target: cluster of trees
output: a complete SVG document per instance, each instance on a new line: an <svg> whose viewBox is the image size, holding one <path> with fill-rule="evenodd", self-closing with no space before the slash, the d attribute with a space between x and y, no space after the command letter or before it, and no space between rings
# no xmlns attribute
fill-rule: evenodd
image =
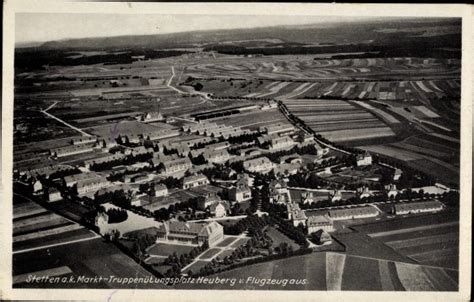
<svg viewBox="0 0 474 302"><path fill-rule="evenodd" d="M181 186L181 184L180 180L171 176L169 176L161 181L161 183L165 184L167 187L168 188L177 188Z"/></svg>
<svg viewBox="0 0 474 302"><path fill-rule="evenodd" d="M428 186L435 185L436 181L433 177L419 170L412 168L408 166L402 161L389 157L378 154L374 154L372 157L374 163L384 163L395 168L401 169L403 172L397 183L398 188L408 188Z"/></svg>
<svg viewBox="0 0 474 302"><path fill-rule="evenodd" d="M256 215L250 215L245 218L240 220L236 223L232 225L224 225L224 233L231 235L237 235L241 233L250 229L261 229L268 224L273 222L270 216L264 215L260 217Z"/></svg>
<svg viewBox="0 0 474 302"><path fill-rule="evenodd" d="M192 262L196 256L200 254L209 248L209 246L206 242L200 246L195 247L188 253L181 254L179 257L175 252L164 260L163 264L171 266L171 268L166 272L165 277L175 277L181 275L181 269ZM192 275L192 270L187 274Z"/></svg>
<svg viewBox="0 0 474 302"><path fill-rule="evenodd" d="M203 51L214 51L225 54L238 55L294 55L299 54L303 55L314 54L343 53L374 52L373 57L447 57L459 57L459 51L451 52L439 47L445 43L454 47L459 47L460 42L458 38L448 35L434 39L430 39L430 37L423 37L417 36L416 38L405 36L401 37L398 32L386 37L391 40L378 40L371 44L361 43L320 45L316 46L302 46L289 44L282 47L246 47L235 45L214 45L203 48ZM399 43L402 39L402 44Z"/></svg>
<svg viewBox="0 0 474 302"><path fill-rule="evenodd" d="M108 241L117 242L119 239L121 235L120 231L114 229L104 235L105 240Z"/></svg>
<svg viewBox="0 0 474 302"><path fill-rule="evenodd" d="M459 208L460 196L458 191L452 191L445 193L441 196L440 201L442 201L446 206L454 208Z"/></svg>
<svg viewBox="0 0 474 302"><path fill-rule="evenodd" d="M94 197L93 204L98 205L106 203L111 203L117 206L125 209L130 208L131 204L131 197L129 193L124 192L124 190L114 190L116 191L106 192L99 194L96 193Z"/></svg>
<svg viewBox="0 0 474 302"><path fill-rule="evenodd" d="M279 231L286 235L288 237L293 240L303 248L304 248L308 247L309 243L307 241L306 236L302 228L296 227L290 222L279 217L278 218L278 226Z"/></svg>
<svg viewBox="0 0 474 302"><path fill-rule="evenodd" d="M195 214L197 207L198 197L195 197L185 201L174 204L169 205L168 208L163 208L156 210L153 214L156 220L160 221L164 221L168 220L178 212L183 211L189 211L189 217L187 218L193 218L193 215L195 218Z"/></svg>
<svg viewBox="0 0 474 302"><path fill-rule="evenodd" d="M231 180L235 180L237 177L237 173L236 173L229 167L221 164L217 164L212 167L209 167L201 170L200 173L201 173L211 180L214 179Z"/></svg>
<svg viewBox="0 0 474 302"><path fill-rule="evenodd" d="M88 65L104 63L113 64L129 64L134 61L133 56L144 56L148 59L155 59L182 55L190 52L185 51L171 50L157 50L146 48L129 49L119 53L106 53L94 55L77 57L72 57L70 52L65 51L62 49L53 49L45 48L41 49L35 48L30 48L15 52L15 67L28 70L40 70L44 65L59 66L69 66Z"/></svg>
<svg viewBox="0 0 474 302"><path fill-rule="evenodd" d="M202 276L209 275L226 271L241 267L259 263L271 261L284 258L295 256L304 255L312 253L312 249L308 248L302 248L295 251L287 249L285 248L286 254L278 253L269 254L268 256L260 257L256 257L249 259L245 261L236 261L231 264L224 266L218 266L216 267L212 265L208 265L200 270L200 272L194 276Z"/></svg>
<svg viewBox="0 0 474 302"><path fill-rule="evenodd" d="M136 258L140 260L144 260L143 259L147 254L146 250L156 242L157 238L157 234L153 234L146 232L148 233L132 233L128 235L127 239L133 240L134 242L131 251Z"/></svg>
<svg viewBox="0 0 474 302"><path fill-rule="evenodd" d="M222 270L222 267L230 266L236 263L240 262L244 259L250 257L258 256L262 256L267 255L262 252L262 250L268 251L267 254L271 255L273 252L272 246L273 242L266 232L264 232L260 229L249 228L249 234L251 235L251 239L244 244L245 245L240 246L233 251L232 254L220 259L217 257L212 260L209 264L204 267L200 269L198 275L207 275Z"/></svg>
<svg viewBox="0 0 474 302"><path fill-rule="evenodd" d="M153 171L153 168L148 166L143 167L132 170L126 170L122 172L115 172L111 174L106 179L112 182L117 181L123 181L125 176L139 173L144 172L149 172Z"/></svg>
<svg viewBox="0 0 474 302"><path fill-rule="evenodd" d="M297 172L297 173L288 177L289 180L288 185L292 187L295 187L310 188L314 189L322 187L327 187L330 185L329 182L319 176L315 173L309 172Z"/></svg>
<svg viewBox="0 0 474 302"><path fill-rule="evenodd" d="M259 133L255 132L253 133L249 133L238 136L235 136L231 137L227 140L230 144L234 145L238 144L249 143L254 142L260 135Z"/></svg>
<svg viewBox="0 0 474 302"><path fill-rule="evenodd" d="M126 210L114 208L109 208L106 213L108 216L108 222L109 224L114 223L119 223L124 221L127 220L128 216L128 212Z"/></svg>

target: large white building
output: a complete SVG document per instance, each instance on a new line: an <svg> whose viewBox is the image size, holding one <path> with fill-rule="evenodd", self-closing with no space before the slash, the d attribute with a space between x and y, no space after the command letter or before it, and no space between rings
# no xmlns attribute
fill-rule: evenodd
<svg viewBox="0 0 474 302"><path fill-rule="evenodd" d="M84 136L80 137L74 138L71 140L71 144L74 145L91 144L96 143L97 141L97 137L93 136Z"/></svg>
<svg viewBox="0 0 474 302"><path fill-rule="evenodd" d="M379 215L379 211L375 208L371 206L361 206L363 207L359 207L344 209L337 209L329 210L328 214L331 219L334 220L340 220L357 219L375 217Z"/></svg>
<svg viewBox="0 0 474 302"><path fill-rule="evenodd" d="M372 157L367 151L363 154L356 155L358 156L356 158L357 162L357 166L368 166L372 164Z"/></svg>
<svg viewBox="0 0 474 302"><path fill-rule="evenodd" d="M327 215L316 215L314 216L310 216L307 221L308 234L310 234L316 232L321 229L326 232L330 232L334 231L334 227L333 222Z"/></svg>
<svg viewBox="0 0 474 302"><path fill-rule="evenodd" d="M253 159L245 161L244 160L243 166L246 171L251 172L265 173L270 172L273 168L274 164L266 157L261 157Z"/></svg>
<svg viewBox="0 0 474 302"><path fill-rule="evenodd" d="M158 184L154 186L154 196L157 197L163 197L168 195L168 190L166 186L167 185L162 184Z"/></svg>
<svg viewBox="0 0 474 302"><path fill-rule="evenodd" d="M212 246L219 242L224 238L223 227L215 221L207 223L199 223L175 221L168 221L159 226L157 233L158 237L157 242L165 242L195 245L201 245L206 243L210 246Z"/></svg>
<svg viewBox="0 0 474 302"><path fill-rule="evenodd" d="M229 191L229 199L233 201L240 202L242 202L248 200L252 198L252 195L251 190L249 186L243 183L239 183L235 185L237 186L232 187Z"/></svg>
<svg viewBox="0 0 474 302"><path fill-rule="evenodd" d="M111 184L107 179L100 177L96 178L94 178L82 180L78 181L76 184L77 191L79 195L85 194L98 191L99 190L106 187L111 186Z"/></svg>
<svg viewBox="0 0 474 302"><path fill-rule="evenodd" d="M269 144L270 150L275 150L287 148L292 147L295 143L290 137L286 136L281 136L283 137L279 137L271 139Z"/></svg>
<svg viewBox="0 0 474 302"><path fill-rule="evenodd" d="M192 164L189 158L178 158L173 160L167 161L161 163L161 166L166 174L170 174L180 172L184 172L192 167Z"/></svg>
<svg viewBox="0 0 474 302"><path fill-rule="evenodd" d="M267 134L286 133L291 133L295 131L295 127L293 125L289 124L281 124L279 123L275 125L271 125L260 127L260 132L267 133Z"/></svg>
<svg viewBox="0 0 474 302"><path fill-rule="evenodd" d="M294 226L296 227L301 224L305 226L306 226L307 216L306 216L304 211L300 209L299 205L296 203L289 202L291 203L287 203L287 211L288 219L292 221Z"/></svg>
<svg viewBox="0 0 474 302"><path fill-rule="evenodd" d="M215 163L219 164L224 163L228 160L230 159L230 154L226 151L228 150L206 150L199 156L202 156L205 161L209 163Z"/></svg>
<svg viewBox="0 0 474 302"><path fill-rule="evenodd" d="M188 189L200 186L206 185L210 183L208 178L205 175L201 174L197 174L199 175L195 175L184 177L182 183L182 188L184 189Z"/></svg>

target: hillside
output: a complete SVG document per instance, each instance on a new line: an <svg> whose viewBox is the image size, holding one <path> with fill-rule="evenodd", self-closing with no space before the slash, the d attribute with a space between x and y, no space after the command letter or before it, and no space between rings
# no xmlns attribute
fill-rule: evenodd
<svg viewBox="0 0 474 302"><path fill-rule="evenodd" d="M148 48L163 48L193 46L197 44L214 43L226 41L256 40L265 39L277 39L285 42L329 44L354 43L377 41L387 41L404 36L414 37L419 36L434 36L454 34L459 34L461 26L460 20L454 19L435 20L429 19L391 19L382 21L377 20L340 23L316 24L301 26L281 26L244 29L197 31L168 34L123 36L100 38L88 38L46 42L39 48L48 49L69 49L102 48L100 49L141 47Z"/></svg>

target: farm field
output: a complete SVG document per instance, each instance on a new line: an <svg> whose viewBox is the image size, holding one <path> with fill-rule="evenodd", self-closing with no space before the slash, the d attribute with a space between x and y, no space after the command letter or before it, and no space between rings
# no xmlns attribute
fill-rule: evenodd
<svg viewBox="0 0 474 302"><path fill-rule="evenodd" d="M379 291L385 290L394 291L456 291L458 287L457 281L455 279L456 271L447 269L427 267L418 265L384 260L373 258L367 258L336 253L329 252L325 253L316 253L247 266L214 275L220 278L241 278L245 280L249 277L254 277L258 279L266 279L270 278L279 279L300 279L304 278L308 281L304 284L268 285L261 286L257 283L248 282L238 283L233 287L222 285L198 285L198 288L231 289L290 290L356 290ZM187 288L186 285L181 285L177 288ZM361 269L366 273L361 275ZM416 274L417 278L413 278Z"/></svg>
<svg viewBox="0 0 474 302"><path fill-rule="evenodd" d="M412 263L417 263L410 259L405 257L399 253L395 252L394 250L382 243L373 239L365 234L357 232L351 232L338 232L331 234L335 238L341 243L346 246L346 252L348 255L352 255L371 258L383 259L391 261L396 261Z"/></svg>
<svg viewBox="0 0 474 302"><path fill-rule="evenodd" d="M434 84L429 81L424 82L416 79L425 74L436 74L440 78L460 74L460 61L455 59L428 59L407 57L401 58L363 58L331 59L316 59L311 55L283 55L270 58L248 58L244 61L240 58L233 59L226 57L214 62L192 64L185 67L185 74L197 78L218 78L224 76L241 79L250 73L255 73L259 75L259 79L282 80L310 79L314 80L339 79L347 79L353 77L360 77L366 79L384 79L384 75L393 74L392 79L405 77L412 80L413 84L407 85L408 80L399 85L404 91L411 89L421 90L428 93L442 92L445 87L434 80ZM384 90L373 86L368 92L384 92ZM389 88L391 85L385 84L381 88ZM457 83L449 83L449 87Z"/></svg>
<svg viewBox="0 0 474 302"><path fill-rule="evenodd" d="M423 102L444 97L459 97L459 87L460 61L451 59L424 59L407 57L401 58L326 59L315 59L311 56L280 56L269 58L249 58L245 61L228 59L222 63L218 61L211 63L190 65L185 68L185 75L197 79L192 83L199 82L204 86L203 91L210 92L218 96L230 95L262 98L266 97L286 99L291 98L323 98L324 96L348 99L406 100L412 102ZM251 79L250 75L257 75L257 79Z"/></svg>
<svg viewBox="0 0 474 302"><path fill-rule="evenodd" d="M303 99L297 99L293 100L285 100L283 101L290 112L302 120L303 122L317 133L330 140L336 142L343 142L357 140L370 139L379 137L394 136L395 134L387 125L372 114L357 107L343 100Z"/></svg>
<svg viewBox="0 0 474 302"><path fill-rule="evenodd" d="M18 252L22 251L40 249L44 246L59 244L64 242L89 239L96 238L95 234L81 226L48 210L33 202L16 195L14 198L13 215L14 219L13 224L13 251Z"/></svg>
<svg viewBox="0 0 474 302"><path fill-rule="evenodd" d="M385 144L367 145L359 147L361 149L387 156L400 160L405 161L407 165L413 168L418 169L434 177L447 184L451 183L455 184L459 184L459 160L460 156L459 151L460 149L458 140L439 134L432 132L423 134L413 135L401 141L393 143Z"/></svg>
<svg viewBox="0 0 474 302"><path fill-rule="evenodd" d="M83 276L93 278L96 276L109 276L113 275L119 278L132 276L141 277L148 277L152 275L125 255L112 244L104 242L101 238L49 248L13 255L13 276L31 273L40 272L47 273L49 270L60 267L67 267L71 271L63 276ZM61 283L57 284L43 283L32 284L22 283L15 284L14 287L69 288L137 288L161 288L160 284L142 284L144 283L129 285L125 284L111 283L104 281L96 283ZM41 273L36 275L41 278Z"/></svg>
<svg viewBox="0 0 474 302"><path fill-rule="evenodd" d="M394 220L360 226L352 227L359 231L367 233L369 237L388 246L402 255L406 256L421 264L458 269L459 223L453 215L449 213L442 214L428 215Z"/></svg>

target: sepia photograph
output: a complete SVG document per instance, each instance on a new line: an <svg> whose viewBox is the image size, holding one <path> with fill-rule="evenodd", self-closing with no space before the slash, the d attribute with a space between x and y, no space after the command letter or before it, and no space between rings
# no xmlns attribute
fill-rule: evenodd
<svg viewBox="0 0 474 302"><path fill-rule="evenodd" d="M3 99L3 175L4 237L2 273L2 292L28 293L32 290L78 290L108 290L109 300L116 291L165 290L169 292L203 292L214 296L225 290L234 295L244 289L248 299L254 294L305 294L306 299L316 299L315 292L447 294L446 301L468 301L466 289L461 299L461 283L468 287L470 273L472 78L472 66L465 65L471 41L464 36L473 23L461 13L463 6L439 6L422 14L395 14L367 5L364 13L350 15L351 8L343 5L339 15L333 7L327 15L314 4L247 4L232 12L223 4L188 4L196 11L157 3L145 5L101 3L99 11L90 3L70 3L64 7L11 9L11 49L3 52L11 55L10 86L4 85L11 95Z"/></svg>

